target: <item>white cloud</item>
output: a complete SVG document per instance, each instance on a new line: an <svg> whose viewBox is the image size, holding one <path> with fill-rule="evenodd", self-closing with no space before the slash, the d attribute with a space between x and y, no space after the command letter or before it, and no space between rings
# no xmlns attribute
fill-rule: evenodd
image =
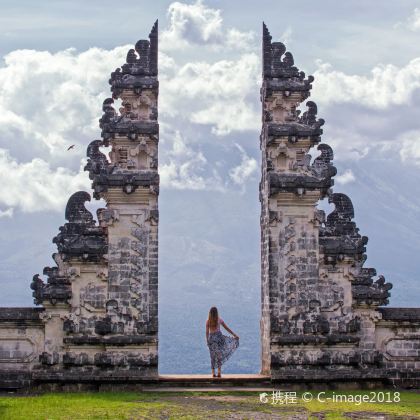
<svg viewBox="0 0 420 420"><path fill-rule="evenodd" d="M14 192L8 195L3 190L0 203L26 211L54 209L59 211L75 185L88 185L88 176L80 170L80 160L85 157L86 146L94 139L99 137L98 119L101 114L102 101L110 95L108 81L110 72L125 62L126 53L131 46L126 45L109 50L92 48L81 53L72 48L54 53L46 51L15 50L4 57L4 66L0 68L0 130L1 170L5 173L14 170ZM166 48L166 53L159 53L159 67L161 87L159 100L163 147L160 148L160 171L163 188L214 189L223 191L228 184L229 174L224 180L217 170L229 168L235 156L223 156L227 161L222 169L208 162L204 152L193 142L188 142L178 134L180 130L199 131L201 125L209 126L214 134L223 135L236 131L259 129L260 112L258 99L260 60L257 54L247 53L228 60L191 62L180 65L167 53L185 44L192 45L200 44L210 52L216 47L233 48L237 51L246 47L255 47L255 34L224 26L220 10L209 8L201 1L191 4L173 2L167 11L170 19L169 27L161 33L160 47ZM57 184L65 181L69 187L56 196ZM173 144L165 143L165 132L176 133L171 139ZM26 185L23 179L28 176L35 180L33 185ZM75 143L75 148L68 152L66 147ZM34 189L30 195L24 195L28 188Z"/></svg>
<svg viewBox="0 0 420 420"><path fill-rule="evenodd" d="M355 181L357 179L356 178L351 169L347 169L346 171L339 175L335 176L334 180L335 180L337 184L342 185L344 185Z"/></svg>
<svg viewBox="0 0 420 420"><path fill-rule="evenodd" d="M282 34L279 39L286 45L289 47L292 42L292 37L293 31L291 27L292 26L288 26L284 32Z"/></svg>
<svg viewBox="0 0 420 420"><path fill-rule="evenodd" d="M46 210L57 210L62 211L70 195L79 190L85 190L90 191L90 181L82 171L75 173L67 169L62 167L52 170L48 163L38 158L26 163L19 163L13 158L9 154L6 150L0 149L0 178L2 181L0 184L0 204L11 208L17 207L26 212L30 212Z"/></svg>
<svg viewBox="0 0 420 420"><path fill-rule="evenodd" d="M191 45L204 45L216 47L221 45L237 49L248 48L254 41L256 35L252 32L242 32L234 28L228 29L224 28L223 21L220 10L207 7L201 0L199 0L192 4L177 2L170 4L168 11L168 16L170 21L169 28L163 31L161 35L160 48L163 50L171 50L185 48Z"/></svg>
<svg viewBox="0 0 420 420"><path fill-rule="evenodd" d="M414 130L403 134L398 143L399 147L400 158L404 162L411 162L420 165L420 130Z"/></svg>
<svg viewBox="0 0 420 420"><path fill-rule="evenodd" d="M161 108L163 113L172 116L180 115L189 118L192 123L211 125L215 134L224 135L234 131L256 130L260 129L260 105L258 100L260 69L260 58L255 54L243 54L238 60L222 60L214 63L202 62L192 62L175 69L172 74L163 74L160 79L167 89L162 89Z"/></svg>
<svg viewBox="0 0 420 420"><path fill-rule="evenodd" d="M420 58L415 58L409 62L406 66L400 67L390 64L376 66L371 71L370 76L350 75L344 73L340 71L334 70L331 64L324 63L320 60L317 61L318 69L314 72L315 81L313 85L312 97L320 104L343 103L349 102L363 105L370 108L383 109L392 105L400 105L409 103L413 92L420 87Z"/></svg>
<svg viewBox="0 0 420 420"><path fill-rule="evenodd" d="M256 139L261 125L261 105L259 101L259 91L261 83L261 62L259 53L254 52L255 34L225 27L220 10L208 7L201 0L191 4L176 2L169 7L169 26L162 31L160 44L166 51L159 54L161 147L159 159L162 187L178 189L209 189L225 191L235 185L243 185L255 172L258 163L241 148L227 148L209 137L208 128L219 137L236 132L252 131ZM87 144L99 136L98 120L103 99L110 96L108 81L110 72L124 63L129 46L122 46L109 50L94 48L81 52L71 49L51 53L46 51L20 50L14 51L5 56L4 66L0 68L0 172L10 184L8 190L0 189L0 206L5 206L8 218L12 215L14 208L29 211L53 209L61 211L69 195L84 186L89 190L88 175L80 170L80 161L84 157ZM420 88L420 58L415 58L402 68L392 65L376 66L368 76L353 75L334 70L331 65L319 61L312 96L319 104L350 103L383 110L391 105L408 104L414 90ZM339 160L365 157L373 147L385 147L387 141L374 139L359 132L349 133L347 129L329 124L327 141L334 149ZM170 53L180 47L196 45L209 53L208 58L180 64ZM404 160L417 156L417 146L411 138L401 140L400 157ZM233 51L228 60L212 60L214 48ZM350 182L351 176L345 173L337 178L337 182ZM211 160L203 143L212 141ZM67 152L68 144L77 144L74 150ZM291 37L291 31L289 27L282 37ZM236 162L238 149L241 157L240 165Z"/></svg>
<svg viewBox="0 0 420 420"><path fill-rule="evenodd" d="M14 51L4 56L5 66L0 69L0 140L2 147L18 139L28 148L36 147L38 152L51 162L62 162L68 159L67 146L74 143L78 146L74 151L80 157L84 155L86 145L98 132L98 118L101 113L101 104L108 91L107 82L110 72L123 62L128 47L119 47L109 51L95 48L79 53L74 48L52 53L45 51L23 50Z"/></svg>
<svg viewBox="0 0 420 420"><path fill-rule="evenodd" d="M224 103L218 101L212 104L208 108L192 113L191 118L192 122L200 124L207 124L212 126L212 132L217 135L225 135L235 131L257 130L260 125L257 114L242 97L237 103L233 100L228 100Z"/></svg>
<svg viewBox="0 0 420 420"><path fill-rule="evenodd" d="M381 142L371 139L356 131L349 130L347 127L338 127L331 123L328 128L328 135L324 134L323 139L324 142L331 146L334 152L334 161L351 160L358 160L367 156L371 149L382 144Z"/></svg>
<svg viewBox="0 0 420 420"><path fill-rule="evenodd" d="M233 168L229 171L229 175L235 184L244 185L249 178L255 173L258 167L257 161L253 158L248 156L244 149L240 145L236 144L235 145L240 152L241 156L241 164Z"/></svg>
<svg viewBox="0 0 420 420"><path fill-rule="evenodd" d="M0 218L6 217L11 218L13 216L14 210L13 208L9 208L6 210L0 210Z"/></svg>
<svg viewBox="0 0 420 420"><path fill-rule="evenodd" d="M85 155L86 145L99 135L98 119L101 114L102 100L109 95L108 80L110 72L122 64L129 46L123 46L109 51L93 48L80 53L73 49L52 53L44 51L18 50L5 56L5 66L0 69L0 145L1 149L0 172L6 175L13 171L13 179L9 176L5 178L13 187L13 193L1 191L0 204L19 208L24 211L47 210L61 210L68 196L82 185L89 185L87 174L79 171L80 161ZM189 63L179 66L168 54L160 54L160 77L161 81L160 118L171 132L184 128L185 121L194 126L204 124L212 126L214 132L221 134L258 128L259 113L256 109L258 85L259 58L254 54L247 54L236 60L226 61ZM195 150L197 145L187 145L177 132L170 150L160 149L160 167L162 186L169 188L210 189L223 190L226 182L222 180L216 169L212 169L202 151ZM67 153L67 147L71 144L76 144L75 149Z"/></svg>
<svg viewBox="0 0 420 420"><path fill-rule="evenodd" d="M0 204L9 207L5 215L11 217L15 208L28 212L48 210L62 211L70 195L81 188L90 191L90 183L87 173L82 170L87 144L99 135L98 119L101 114L101 105L104 98L109 95L107 83L110 73L124 61L128 45L108 51L95 48L80 53L73 49L51 53L46 51L20 50L13 51L4 57L5 64L0 70L0 176L2 180L0 187ZM71 144L76 144L75 148L68 153L67 148Z"/></svg>
<svg viewBox="0 0 420 420"><path fill-rule="evenodd" d="M44 210L61 210L68 196L82 185L89 185L87 173L80 170L80 160L85 157L86 146L94 139L99 137L98 119L101 114L102 101L110 95L108 81L110 72L125 62L126 53L131 46L126 45L109 50L91 48L81 53L72 48L54 53L46 51L16 50L4 56L4 66L0 68L0 171L5 174L14 171L13 180L9 177L14 192L1 191L0 204L27 211ZM175 2L168 8L169 26L161 33L160 46L167 51L159 54L159 67L161 88L159 102L163 145L160 149L160 171L163 188L213 189L224 190L229 184L229 170L236 156L223 156L226 160L223 167L210 163L196 142L188 142L180 136L180 130L199 131L201 125L207 125L216 135L225 135L234 131L259 130L260 106L258 99L260 68L259 55L249 52L228 60L191 62L180 65L167 53L182 46L199 44L210 52L219 47L226 49L256 48L255 34L224 26L220 10L208 7L201 0L191 4ZM176 133L171 137L172 143L165 142L165 132ZM227 168L225 179L217 172ZM66 147L75 143L75 148L68 152ZM29 184L24 184L28 178L32 180ZM67 184L61 189L60 184Z"/></svg>
<svg viewBox="0 0 420 420"><path fill-rule="evenodd" d="M159 169L161 186L165 188L197 190L204 190L202 189L224 191L222 180L215 169L210 176L206 174L207 164L207 160L201 151L194 150L181 135L177 130L171 137L172 141L172 148L168 151L166 162L161 165Z"/></svg>
<svg viewBox="0 0 420 420"><path fill-rule="evenodd" d="M419 8L415 8L412 15L408 18L406 22L402 23L400 22L395 26L399 27L403 26L408 28L409 30L414 31L419 31L420 29L420 10Z"/></svg>

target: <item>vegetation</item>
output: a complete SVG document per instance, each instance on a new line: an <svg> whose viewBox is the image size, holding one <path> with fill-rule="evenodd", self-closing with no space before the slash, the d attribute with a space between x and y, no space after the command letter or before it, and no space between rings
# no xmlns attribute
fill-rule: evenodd
<svg viewBox="0 0 420 420"><path fill-rule="evenodd" d="M366 395L369 400L372 391L328 392L322 395L323 402L317 401L317 391L311 391L314 398L311 402L302 402L303 393L297 393L295 402L292 394L286 405L281 395L273 404L273 392L267 392L265 403L260 401L260 392L227 391L215 392L153 392L83 393L54 393L27 396L11 395L0 396L0 419L48 420L81 419L189 419L269 419L346 419L353 418L362 419L381 418L420 419L420 392L400 392L400 402L366 402L362 403L338 402L326 399L338 395L353 396L348 399L358 399L362 395Z"/></svg>

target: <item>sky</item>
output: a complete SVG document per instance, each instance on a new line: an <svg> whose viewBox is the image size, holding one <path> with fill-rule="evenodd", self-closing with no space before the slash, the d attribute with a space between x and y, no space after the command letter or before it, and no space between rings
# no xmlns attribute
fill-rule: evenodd
<svg viewBox="0 0 420 420"><path fill-rule="evenodd" d="M87 173L83 171L87 145L98 137L102 101L109 96L109 74L124 63L127 51L138 39L146 38L155 20L159 18L159 121L160 125L159 168L161 180L159 241L159 302L161 357L163 369L170 370L171 351L179 355L178 371L205 371L207 360L197 361L196 352L205 356L203 327L210 306L216 305L228 325L243 339L238 355L227 368L255 372L260 364L258 351L260 304L258 183L260 175L259 131L262 123L259 90L261 83L261 25L266 21L274 40L282 41L293 54L297 67L315 77L311 98L318 106L318 116L326 120L322 141L333 146L337 170L334 191L347 193L352 199L360 233L369 237L366 267L372 266L393 285L390 306L419 306L420 192L420 5L414 1L308 1L292 2L268 0L253 1L219 0L175 2L167 1L10 1L0 0L0 250L0 306L32 306L30 284L32 276L53 263L51 255L55 250L51 241L64 221L64 210L68 197L77 190L91 191ZM105 203L91 202L88 207L93 211ZM185 341L186 334L196 341ZM77 145L68 153L68 145Z"/></svg>

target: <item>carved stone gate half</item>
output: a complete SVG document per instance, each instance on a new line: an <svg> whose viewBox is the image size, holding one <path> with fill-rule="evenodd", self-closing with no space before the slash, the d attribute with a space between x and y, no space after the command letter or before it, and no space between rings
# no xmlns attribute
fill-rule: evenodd
<svg viewBox="0 0 420 420"><path fill-rule="evenodd" d="M87 148L88 161L85 168L92 182L93 198L106 200L106 207L97 211L99 226L84 204L92 198L86 191L77 192L70 197L65 214L67 221L53 240L59 251L53 255L56 265L44 269L43 274L47 276L46 283L36 274L31 285L36 304L43 306L41 310L9 311L9 320L19 319L25 330L0 329L11 337L5 350L11 355L14 347L19 349L11 359L1 364L1 369L7 371L12 382L14 371L20 379L23 372L32 383L73 382L124 382L158 377L158 202L159 186L158 163L158 25L156 21L147 40L139 40L134 48L128 51L126 63L112 73L110 81L112 96L103 102L103 115L99 122L102 139L92 141ZM110 146L109 161L99 149L103 146ZM113 107L117 99L121 104L118 110Z"/></svg>
<svg viewBox="0 0 420 420"><path fill-rule="evenodd" d="M262 155L262 174L260 186L261 218L261 291L262 307L261 328L262 350L262 373L269 374L272 380L307 382L356 381L382 382L386 379L407 386L418 383L420 368L420 309L383 308L388 302L392 285L386 282L383 276L376 277L376 269L364 267L367 237L360 235L355 223L352 201L346 195L331 191L336 170L332 163L333 149L321 141L323 120L317 118L317 105L312 101L306 101L307 110L302 114L297 107L309 97L314 78L306 75L296 67L292 55L281 42L273 42L267 27L263 24L263 82L261 91L262 111L262 129L260 140ZM336 207L327 217L316 206L321 199L326 199ZM308 152L316 146L319 154L314 160Z"/></svg>

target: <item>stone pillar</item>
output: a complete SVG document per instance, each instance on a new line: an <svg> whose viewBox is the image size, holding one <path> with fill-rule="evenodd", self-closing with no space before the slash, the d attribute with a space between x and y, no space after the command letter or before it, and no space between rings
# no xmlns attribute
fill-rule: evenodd
<svg viewBox="0 0 420 420"><path fill-rule="evenodd" d="M391 285L380 279L373 284L374 270L363 268L367 238L360 235L353 220L353 209L350 199L343 194L333 193L332 188L336 169L332 164L333 152L330 146L320 143L324 120L317 118L317 105L312 101L306 101L307 110L302 114L298 108L310 95L313 79L295 67L293 57L281 42L272 42L268 28L263 24L263 84L261 89L262 113L262 130L260 140L262 155L262 173L260 187L261 217L261 295L262 315L261 320L262 364L261 373L269 374L272 380L295 381L354 381L363 378L382 379L385 372L378 367L379 359L375 347L375 320L381 317L375 307L386 302ZM326 198L335 205L335 210L325 218L325 213L317 208L318 201ZM308 152L317 145L318 155L314 160Z"/></svg>
<svg viewBox="0 0 420 420"><path fill-rule="evenodd" d="M104 114L100 121L103 143L93 143L90 152L90 161L88 165L93 183L96 198L104 198L107 204L98 214L100 225L107 229L108 239L108 298L106 304L107 316L97 324L97 332L105 336L112 334L122 350L123 344L127 344L130 352L134 350L133 345L140 345L138 349L147 360L149 375L157 375L158 327L158 198L159 191L158 152L159 127L157 122L158 96L157 61L157 21L147 40L139 40L134 49L129 50L125 64L112 73L110 79L112 98L106 99L103 105ZM111 146L110 162L98 157L100 145ZM117 111L114 107L116 100L122 104Z"/></svg>
<svg viewBox="0 0 420 420"><path fill-rule="evenodd" d="M319 251L318 238L319 221L316 206L318 200L325 195L332 183L333 167L327 162L323 171L314 171L310 164L309 149L320 141L322 120L316 120L316 105L312 102L308 102L308 110L301 117L297 108L309 95L313 79L310 75L306 80L304 73L299 71L294 65L291 53L287 52L283 44L278 42L272 43L270 34L264 24L263 29L263 85L261 91L261 98L263 105L262 129L260 146L262 153L262 176L260 186L262 246L262 315L261 324L262 346L262 373L273 374L273 334L282 331L287 334L302 335L307 321L303 315L310 307L320 306L317 288Z"/></svg>

